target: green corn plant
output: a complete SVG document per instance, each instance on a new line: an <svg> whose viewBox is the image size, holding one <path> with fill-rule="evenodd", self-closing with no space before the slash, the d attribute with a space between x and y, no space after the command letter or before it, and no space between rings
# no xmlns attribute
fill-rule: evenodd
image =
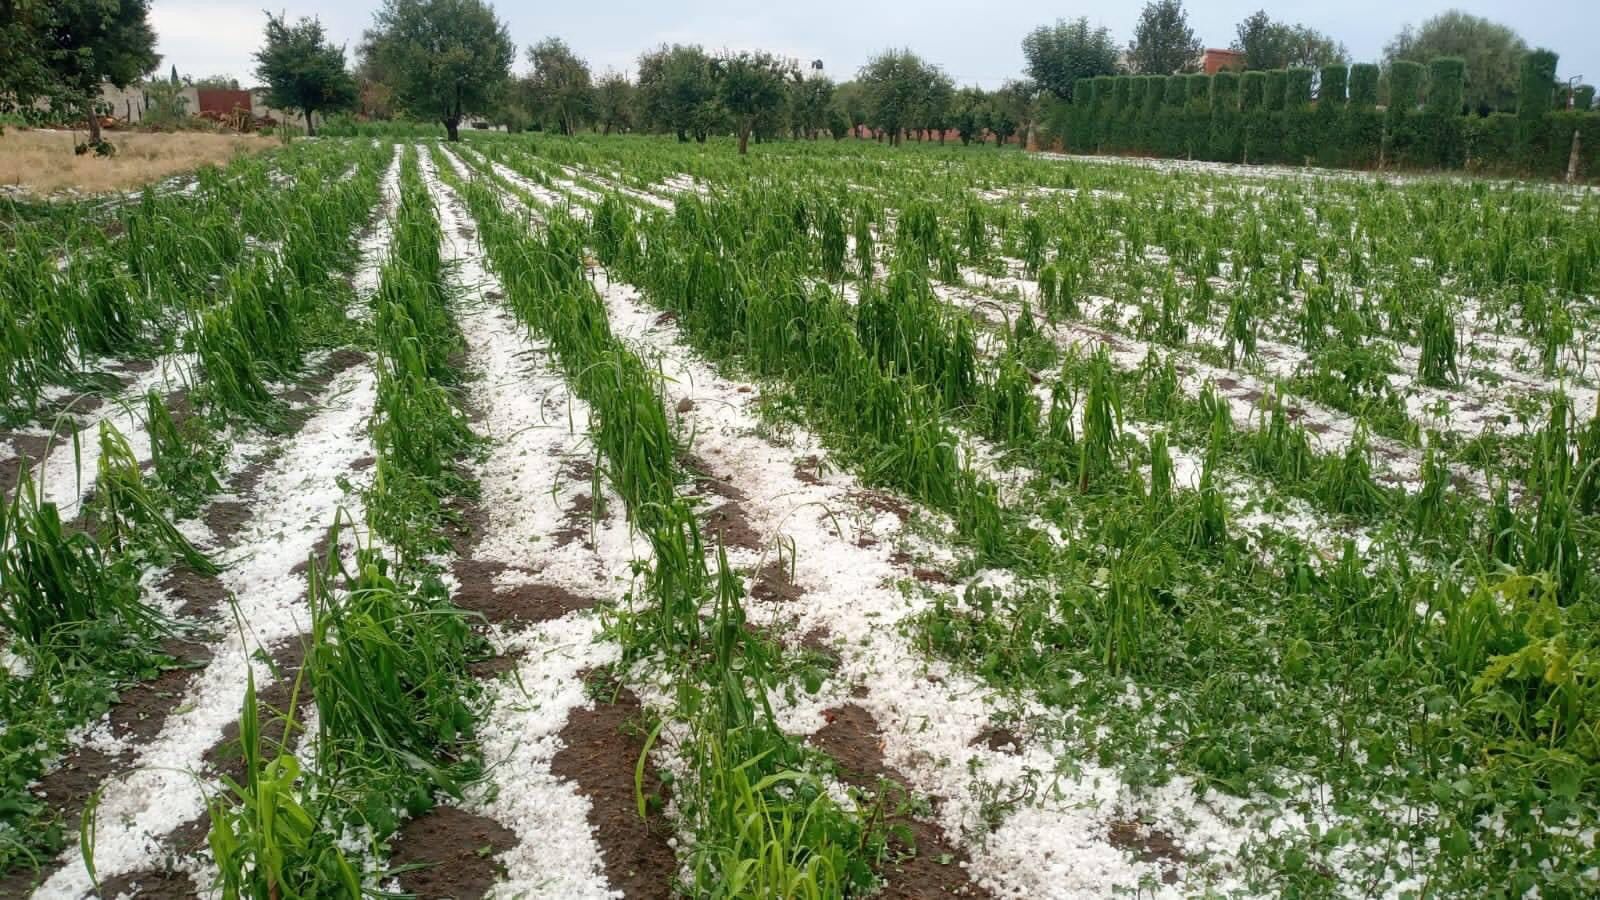
<svg viewBox="0 0 1600 900"><path fill-rule="evenodd" d="M1428 305L1423 317L1421 328L1421 354L1419 362L1418 377L1424 384L1444 386L1454 383L1459 377L1457 362L1457 345L1453 315L1447 305L1440 299Z"/></svg>
<svg viewBox="0 0 1600 900"><path fill-rule="evenodd" d="M225 791L208 802L209 824L208 845L219 872L221 896L227 900L277 900L295 897L340 897L352 900L365 896L358 871L345 856L333 832L319 822L326 800L320 801L311 783L315 779L303 772L296 756L280 747L268 758L262 757L260 715L253 673L249 671L240 722L240 743L244 750L246 781L242 785L225 776ZM283 732L289 735L293 721ZM301 687L298 676L294 691Z"/></svg>
<svg viewBox="0 0 1600 900"><path fill-rule="evenodd" d="M163 504L144 479L140 463L124 436L107 422L102 421L98 436L100 451L94 492L86 513L93 526L97 541L113 554L122 555L138 547L179 558L196 571L214 575L219 569L189 542L166 517Z"/></svg>

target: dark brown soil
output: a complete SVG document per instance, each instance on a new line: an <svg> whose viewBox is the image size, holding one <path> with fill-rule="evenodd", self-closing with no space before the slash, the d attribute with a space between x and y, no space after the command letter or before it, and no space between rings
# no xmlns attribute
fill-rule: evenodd
<svg viewBox="0 0 1600 900"><path fill-rule="evenodd" d="M794 468L794 477L802 483L810 485L822 484L820 475L822 464L818 457L811 455L797 461Z"/></svg>
<svg viewBox="0 0 1600 900"><path fill-rule="evenodd" d="M991 725L986 727L972 741L969 746L983 746L992 751L1011 754L1015 754L1020 746L1020 741L1017 733L1008 728Z"/></svg>
<svg viewBox="0 0 1600 900"><path fill-rule="evenodd" d="M559 586L535 582L498 588L494 580L501 573L511 568L502 563L468 558L459 558L452 564L452 572L460 583L452 601L462 609L482 615L489 624L522 627L559 618L572 610L592 608L597 602L596 598L579 595Z"/></svg>
<svg viewBox="0 0 1600 900"><path fill-rule="evenodd" d="M177 610L178 617L184 621L200 622L212 619L225 607L229 596L228 591L217 576L200 573L180 560L162 581L160 587L174 597L183 599Z"/></svg>
<svg viewBox="0 0 1600 900"><path fill-rule="evenodd" d="M762 546L761 534L751 524L743 505L747 497L739 488L710 474L711 468L697 456L685 452L681 459L682 466L693 476L696 486L703 494L722 498L724 502L710 509L705 515L705 526L708 534L725 546L756 550Z"/></svg>
<svg viewBox="0 0 1600 900"><path fill-rule="evenodd" d="M961 897L972 898L993 896L970 879L965 867L968 857L962 850L947 840L939 827L902 815L891 817L890 824L908 827L914 838L915 846L905 846L897 839L891 841L892 858L884 862L879 871L886 884L878 897L911 899ZM884 782L895 784L902 793L906 788L884 761L877 725L871 714L858 705L850 704L825 713L830 723L811 737L812 743L830 755L838 763L840 779L862 790L876 792Z"/></svg>
<svg viewBox="0 0 1600 900"><path fill-rule="evenodd" d="M167 871L156 869L145 869L120 875L101 881L99 896L108 900L127 897L131 900L190 900L200 895L188 874L181 871Z"/></svg>
<svg viewBox="0 0 1600 900"><path fill-rule="evenodd" d="M125 689L108 715L113 735L136 745L153 739L182 698L205 659L202 651L190 645L171 643L165 648L184 666L164 671L152 680ZM127 752L111 755L84 745L71 749L56 767L41 778L31 791L55 811L62 826L70 832L75 829L90 799L107 778L126 769L133 761L134 753ZM37 872L20 869L0 874L0 897L25 896L37 882L42 882L62 866L58 861L51 861Z"/></svg>
<svg viewBox="0 0 1600 900"><path fill-rule="evenodd" d="M851 496L852 499L878 511L893 514L903 523L909 520L911 513L910 508L897 498L882 492L870 490L855 491Z"/></svg>
<svg viewBox="0 0 1600 900"><path fill-rule="evenodd" d="M629 899L675 897L673 889L678 867L670 844L671 831L653 811L649 819L639 818L635 790L635 767L644 749L641 707L635 695L623 688L612 703L598 702L593 710L574 709L560 735L565 746L552 757L552 774L576 783L579 792L590 800L589 821L601 849L608 883ZM646 763L642 788L647 798L662 797L662 786L655 767Z"/></svg>
<svg viewBox="0 0 1600 900"><path fill-rule="evenodd" d="M764 565L756 574L749 592L752 598L764 602L788 603L800 599L805 592L791 580L790 567L783 560L773 559Z"/></svg>
<svg viewBox="0 0 1600 900"><path fill-rule="evenodd" d="M706 513L706 528L708 533L724 546L753 550L758 550L762 547L761 535L751 524L742 505L731 501L717 506Z"/></svg>
<svg viewBox="0 0 1600 900"><path fill-rule="evenodd" d="M349 369L366 362L368 358L366 354L351 348L342 348L331 353L314 372L297 382L294 388L287 392L281 399L294 404L306 404L318 397L338 375Z"/></svg>
<svg viewBox="0 0 1600 900"><path fill-rule="evenodd" d="M438 806L423 814L408 820L391 841L390 865L393 870L401 870L398 877L402 889L422 900L479 900L505 872L494 856L516 847L516 834L494 820L447 806Z"/></svg>
<svg viewBox="0 0 1600 900"><path fill-rule="evenodd" d="M490 679L498 677L514 670L525 654L523 650L517 650L512 653L492 656L469 664L468 671L474 678L483 679Z"/></svg>
<svg viewBox="0 0 1600 900"><path fill-rule="evenodd" d="M1161 865L1163 883L1175 884L1179 877L1179 869L1186 859L1181 847L1173 835L1159 828L1147 827L1137 821L1123 820L1112 823L1108 830L1108 840L1112 845L1131 853L1142 862Z"/></svg>
<svg viewBox="0 0 1600 900"><path fill-rule="evenodd" d="M592 549L592 544L589 540L591 530L589 526L594 516L594 499L588 492L581 492L574 497L565 512L560 526L554 533L555 547L560 548L577 541L582 541L584 547Z"/></svg>
<svg viewBox="0 0 1600 900"><path fill-rule="evenodd" d="M34 462L43 457L48 441L45 437L13 432L0 432L0 440L9 443L16 452L15 456L0 461L0 492L9 497L15 490L19 482L24 466L31 468Z"/></svg>
<svg viewBox="0 0 1600 900"><path fill-rule="evenodd" d="M256 684L256 695L260 725L259 746L261 754L273 754L281 746L292 751L304 731L300 724L305 707L310 701L310 686L302 682L298 696L294 696L295 682L304 660L306 636L296 635L281 641L269 654L275 676L265 683ZM220 774L242 784L247 774L237 719L226 724L218 741L204 753L203 759ZM296 723L293 730L284 735L291 715ZM295 701L295 709L289 708L292 695Z"/></svg>
<svg viewBox="0 0 1600 900"><path fill-rule="evenodd" d="M950 585L955 583L953 578L949 574L936 569L914 565L914 560L911 555L903 551L897 551L888 559L892 565L911 568L913 577L926 583Z"/></svg>
<svg viewBox="0 0 1600 900"><path fill-rule="evenodd" d="M681 398L676 405L676 411L680 414L684 414L693 410L695 406L694 401L688 398Z"/></svg>

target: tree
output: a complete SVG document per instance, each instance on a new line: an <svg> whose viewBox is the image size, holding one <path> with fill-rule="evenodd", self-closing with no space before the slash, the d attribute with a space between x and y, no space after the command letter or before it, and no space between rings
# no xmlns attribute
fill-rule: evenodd
<svg viewBox="0 0 1600 900"><path fill-rule="evenodd" d="M545 124L553 123L563 135L572 135L581 124L589 119L592 112L593 96L590 71L586 62L578 58L561 38L551 37L529 48L528 57L533 69L529 83L534 112Z"/></svg>
<svg viewBox="0 0 1600 900"><path fill-rule="evenodd" d="M1515 110L1521 61L1529 46L1512 28L1457 10L1450 10L1427 20L1414 30L1409 24L1386 46L1384 56L1385 64L1406 60L1426 65L1440 57L1458 57L1465 61L1465 104L1482 114L1498 110Z"/></svg>
<svg viewBox="0 0 1600 900"><path fill-rule="evenodd" d="M1193 71L1203 49L1201 43L1187 23L1187 15L1180 0L1151 0L1144 7L1128 50L1129 65L1135 73L1167 75Z"/></svg>
<svg viewBox="0 0 1600 900"><path fill-rule="evenodd" d="M830 111L833 102L835 86L831 79L819 73L811 76L791 79L789 90L789 104L792 126L796 134L814 139L818 131L829 128Z"/></svg>
<svg viewBox="0 0 1600 900"><path fill-rule="evenodd" d="M441 121L451 142L459 140L459 125L468 114L487 111L508 79L516 50L507 30L484 0L386 0L384 7L374 15L374 28L366 33L361 55L375 57L380 67L390 75L396 101L406 111L419 118Z"/></svg>
<svg viewBox="0 0 1600 900"><path fill-rule="evenodd" d="M41 92L52 100L52 104L81 110L88 120L89 145L97 147L103 143L96 106L104 82L123 89L154 71L161 59L154 50L155 35L148 21L149 0L59 0L49 3L33 22L40 30L33 45L43 65L46 81Z"/></svg>
<svg viewBox="0 0 1600 900"><path fill-rule="evenodd" d="M1034 102L1039 89L1031 81L1009 80L989 97L987 125L990 131L996 135L998 146L1003 147L1010 137L1020 131L1025 135L1033 120Z"/></svg>
<svg viewBox="0 0 1600 900"><path fill-rule="evenodd" d="M903 130L923 126L949 79L942 72L908 50L888 50L872 58L860 71L858 78L862 90L865 118L868 124L888 135L891 145L899 145Z"/></svg>
<svg viewBox="0 0 1600 900"><path fill-rule="evenodd" d="M915 123L918 128L938 133L941 143L945 138L945 134L949 126L952 106L955 96L954 82L947 74L935 67L931 67L928 71L925 83L918 102Z"/></svg>
<svg viewBox="0 0 1600 900"><path fill-rule="evenodd" d="M1232 49L1245 55L1245 69L1319 68L1348 61L1348 53L1343 44L1309 27L1275 21L1263 10L1259 10L1238 24Z"/></svg>
<svg viewBox="0 0 1600 900"><path fill-rule="evenodd" d="M988 111L988 98L979 87L966 87L958 92L953 103L951 119L952 126L957 130L963 145L968 145L975 137L982 141L982 132L986 126Z"/></svg>
<svg viewBox="0 0 1600 900"><path fill-rule="evenodd" d="M603 134L609 135L613 129L624 131L632 127L635 98L635 88L623 74L614 70L608 70L599 78L594 90L594 110L596 119L603 129Z"/></svg>
<svg viewBox="0 0 1600 900"><path fill-rule="evenodd" d="M1073 21L1057 20L1054 26L1040 26L1026 36L1022 44L1028 76L1044 90L1063 100L1071 100L1075 83L1080 79L1117 73L1119 50L1106 27L1091 28L1087 18L1083 17Z"/></svg>
<svg viewBox="0 0 1600 900"><path fill-rule="evenodd" d="M760 117L772 114L783 106L785 99L786 80L791 72L798 74L797 65L792 61L783 60L763 51L725 52L712 61L711 70L718 101L733 119L741 155L746 154L749 137Z"/></svg>
<svg viewBox="0 0 1600 900"><path fill-rule="evenodd" d="M859 81L851 80L838 85L834 91L832 105L834 111L830 118L843 118L847 132L854 132L859 136L859 129L867 122L865 88Z"/></svg>
<svg viewBox="0 0 1600 900"><path fill-rule="evenodd" d="M354 106L358 96L354 78L346 68L344 48L332 45L327 39L319 19L303 17L291 26L283 16L268 13L264 46L253 55L256 61L255 76L268 86L268 104L279 108L300 110L304 114L308 135L315 135L314 115L319 112L348 109Z"/></svg>
<svg viewBox="0 0 1600 900"><path fill-rule="evenodd" d="M674 45L670 48L664 45L639 57L638 89L639 105L645 121L652 127L675 133L679 141L687 141L690 136L703 143L721 119L721 109L716 97L716 87L712 80L710 59L699 46Z"/></svg>
<svg viewBox="0 0 1600 900"><path fill-rule="evenodd" d="M28 106L35 99L46 94L52 80L49 68L45 63L42 39L49 11L43 4L23 2L0 2L0 112L9 112Z"/></svg>

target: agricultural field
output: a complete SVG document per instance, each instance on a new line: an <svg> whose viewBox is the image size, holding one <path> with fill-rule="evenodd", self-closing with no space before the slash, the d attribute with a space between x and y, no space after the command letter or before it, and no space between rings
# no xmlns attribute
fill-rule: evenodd
<svg viewBox="0 0 1600 900"><path fill-rule="evenodd" d="M331 138L272 149L119 199L11 217L0 287L0 897L331 897L393 890L425 897L1582 897L1600 892L1600 344L1600 193L1546 185L1043 157L983 148L792 142L737 156L731 143L474 134L464 143Z"/></svg>

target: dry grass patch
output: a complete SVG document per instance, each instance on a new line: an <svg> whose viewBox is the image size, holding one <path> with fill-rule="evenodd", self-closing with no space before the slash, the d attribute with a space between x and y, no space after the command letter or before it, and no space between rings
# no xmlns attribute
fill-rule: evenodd
<svg viewBox="0 0 1600 900"><path fill-rule="evenodd" d="M275 145L273 139L254 135L198 133L131 133L107 132L106 137L116 146L117 154L110 159L72 153L75 144L85 139L83 132L7 129L0 137L0 184L20 185L37 195L68 189L90 194L134 188L206 165L224 165L241 154L258 153Z"/></svg>

